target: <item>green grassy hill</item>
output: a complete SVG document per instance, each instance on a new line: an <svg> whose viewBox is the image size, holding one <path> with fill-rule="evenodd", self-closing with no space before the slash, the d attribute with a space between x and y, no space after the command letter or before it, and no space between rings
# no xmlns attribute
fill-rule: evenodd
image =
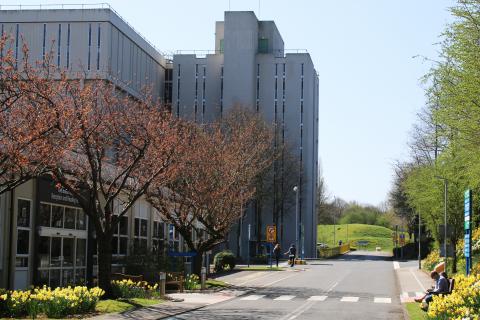
<svg viewBox="0 0 480 320"><path fill-rule="evenodd" d="M357 241L368 241L368 245L364 248L360 249L373 250L378 246L383 251L392 252L393 246L393 241L392 236L393 230L380 226L360 224L350 224L348 225L335 225L335 243L338 244L339 239L345 242L350 241L354 247ZM317 238L319 243L324 243L330 246L334 245L334 225L318 225L318 233ZM408 234L406 234L406 242L408 242Z"/></svg>

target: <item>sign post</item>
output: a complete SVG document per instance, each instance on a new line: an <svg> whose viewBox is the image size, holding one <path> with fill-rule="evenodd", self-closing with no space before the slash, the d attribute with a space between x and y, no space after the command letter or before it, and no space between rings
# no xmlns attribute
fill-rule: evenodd
<svg viewBox="0 0 480 320"><path fill-rule="evenodd" d="M469 189L464 192L464 227L465 231L464 246L464 254L466 261L466 274L469 275L471 267L471 225L472 203L472 191Z"/></svg>
<svg viewBox="0 0 480 320"><path fill-rule="evenodd" d="M272 267L272 262L273 248L273 244L276 240L276 226L274 225L267 225L266 230L266 239L269 244L270 267Z"/></svg>

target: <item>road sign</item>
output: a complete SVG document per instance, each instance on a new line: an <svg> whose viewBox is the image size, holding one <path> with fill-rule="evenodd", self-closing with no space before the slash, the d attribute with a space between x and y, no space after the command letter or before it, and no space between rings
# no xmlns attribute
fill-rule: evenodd
<svg viewBox="0 0 480 320"><path fill-rule="evenodd" d="M276 240L276 226L274 225L268 225L266 230L266 234L267 242L275 242Z"/></svg>

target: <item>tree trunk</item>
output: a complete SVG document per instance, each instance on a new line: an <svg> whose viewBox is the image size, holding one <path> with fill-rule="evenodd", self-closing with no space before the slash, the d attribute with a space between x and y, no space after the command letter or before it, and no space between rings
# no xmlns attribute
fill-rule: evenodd
<svg viewBox="0 0 480 320"><path fill-rule="evenodd" d="M452 241L453 253L453 259L452 270L452 274L458 273L457 272L457 260L456 245L456 241Z"/></svg>
<svg viewBox="0 0 480 320"><path fill-rule="evenodd" d="M241 227L242 219L241 217L238 223L237 230L237 243L236 254L238 260L240 258L241 238Z"/></svg>
<svg viewBox="0 0 480 320"><path fill-rule="evenodd" d="M98 284L105 292L104 298L111 298L113 295L111 283L111 275L112 267L111 269L112 261L112 235L105 234L99 235L99 232L97 230L98 259Z"/></svg>
<svg viewBox="0 0 480 320"><path fill-rule="evenodd" d="M193 267L192 269L193 273L201 277L201 269L203 265L203 252L197 251L196 250L197 255L193 257L192 256Z"/></svg>

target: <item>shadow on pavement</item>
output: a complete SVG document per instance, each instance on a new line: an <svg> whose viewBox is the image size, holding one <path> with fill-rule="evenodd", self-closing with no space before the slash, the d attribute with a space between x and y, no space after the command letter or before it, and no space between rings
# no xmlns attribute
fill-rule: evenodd
<svg viewBox="0 0 480 320"><path fill-rule="evenodd" d="M335 260L346 261L392 261L393 259L392 255L385 253L363 251L361 252L351 252L344 255L340 256L337 258L335 258Z"/></svg>
<svg viewBox="0 0 480 320"><path fill-rule="evenodd" d="M272 311L272 310L259 309L251 308L247 309L243 308L233 308L228 310L224 309L200 309L190 313L183 315L178 315L174 317L165 318L168 320L192 319L201 320L208 320L215 319L213 320L234 319L238 320L259 319L267 319L280 318L284 313Z"/></svg>

